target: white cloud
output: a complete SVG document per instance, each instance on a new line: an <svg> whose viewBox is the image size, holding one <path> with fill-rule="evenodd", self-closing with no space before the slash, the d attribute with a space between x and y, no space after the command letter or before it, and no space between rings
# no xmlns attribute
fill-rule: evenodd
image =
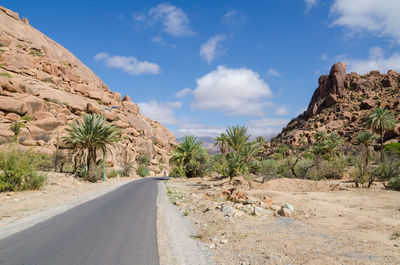
<svg viewBox="0 0 400 265"><path fill-rule="evenodd" d="M226 128L225 127L216 125L217 126L209 126L201 124L195 124L187 123L185 124L181 124L178 129L174 130L174 135L177 137L182 137L186 135L192 135L198 137L214 137L221 134L221 133L225 132Z"/></svg>
<svg viewBox="0 0 400 265"><path fill-rule="evenodd" d="M272 137L278 134L284 126L286 126L289 121L290 120L284 119L268 118L265 118L257 120L252 120L247 123L248 128L248 132L254 137L259 136L264 136L268 138Z"/></svg>
<svg viewBox="0 0 400 265"><path fill-rule="evenodd" d="M278 115L282 116L290 114L289 113L288 108L285 106L280 106L275 110L275 114Z"/></svg>
<svg viewBox="0 0 400 265"><path fill-rule="evenodd" d="M193 91L189 88L185 88L179 91L175 94L175 97L180 98L185 97L187 95L191 94L192 92Z"/></svg>
<svg viewBox="0 0 400 265"><path fill-rule="evenodd" d="M201 45L200 50L200 56L204 57L207 61L209 63L211 63L218 52L217 49L221 47L219 47L220 45L218 44L226 38L226 36L224 35L216 35Z"/></svg>
<svg viewBox="0 0 400 265"><path fill-rule="evenodd" d="M177 125L178 121L176 117L175 116L174 109L179 108L182 106L182 102L178 101L172 102L166 102L164 103L158 102L155 100L151 100L153 101L137 103L142 113L147 116L153 120L159 121L160 123L168 125Z"/></svg>
<svg viewBox="0 0 400 265"><path fill-rule="evenodd" d="M380 37L384 36L388 36L394 39L400 44L400 0L386 0L382 1L372 0L335 0L330 9L331 14L335 15L336 19L334 20L333 25L342 26L348 28L354 33L359 33L365 31L375 34Z"/></svg>
<svg viewBox="0 0 400 265"><path fill-rule="evenodd" d="M146 15L140 12L136 12L133 14L133 18L137 21L140 22L144 22L146 19Z"/></svg>
<svg viewBox="0 0 400 265"><path fill-rule="evenodd" d="M177 7L167 3L162 3L150 9L149 14L149 18L154 22L161 22L165 28L163 30L167 33L174 36L183 36L192 35L193 33L190 28L189 24L189 20L187 16L183 10Z"/></svg>
<svg viewBox="0 0 400 265"><path fill-rule="evenodd" d="M195 109L212 110L221 111L229 115L263 115L263 108L268 105L267 99L272 96L272 92L269 86L259 76L259 74L249 69L243 68L234 69L223 66L218 66L216 70L211 72L196 80L197 86L193 92L194 96L191 106Z"/></svg>
<svg viewBox="0 0 400 265"><path fill-rule="evenodd" d="M400 71L400 54L395 53L390 56L385 58L383 49L379 47L372 47L369 52L369 57L366 59L346 59L344 60L348 67L349 71L356 72L362 74L368 73L372 70L378 70L383 73L391 70Z"/></svg>
<svg viewBox="0 0 400 265"><path fill-rule="evenodd" d="M158 35L159 36L154 36L151 40L156 43L164 44L165 43L162 38L162 37Z"/></svg>
<svg viewBox="0 0 400 265"><path fill-rule="evenodd" d="M307 13L317 4L317 0L305 0L306 8L305 13Z"/></svg>
<svg viewBox="0 0 400 265"><path fill-rule="evenodd" d="M322 59L320 60L328 60L329 58L326 54L322 54L320 58Z"/></svg>
<svg viewBox="0 0 400 265"><path fill-rule="evenodd" d="M140 61L134 57L116 56L112 56L105 52L101 52L96 54L94 58L95 60L104 62L107 67L120 69L127 73L131 75L152 74L157 74L162 70L158 64L145 61Z"/></svg>
<svg viewBox="0 0 400 265"><path fill-rule="evenodd" d="M273 76L278 78L282 78L281 74L275 69L272 69L272 68L268 70L267 73L268 76Z"/></svg>

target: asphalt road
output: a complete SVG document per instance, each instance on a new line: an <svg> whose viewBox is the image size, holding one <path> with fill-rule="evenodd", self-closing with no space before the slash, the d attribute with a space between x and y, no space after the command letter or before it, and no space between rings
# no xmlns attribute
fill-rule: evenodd
<svg viewBox="0 0 400 265"><path fill-rule="evenodd" d="M71 209L63 213L27 229L12 235L0 241L0 264L15 265L126 265L132 264L145 265L159 264L157 241L156 212L157 186L157 178L146 178L129 183L109 193Z"/></svg>

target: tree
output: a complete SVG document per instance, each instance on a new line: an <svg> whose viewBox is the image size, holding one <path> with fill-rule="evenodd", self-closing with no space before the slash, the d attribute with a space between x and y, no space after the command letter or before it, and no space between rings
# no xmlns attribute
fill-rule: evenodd
<svg viewBox="0 0 400 265"><path fill-rule="evenodd" d="M248 127L236 125L238 126L229 126L227 130L226 131L228 137L227 142L228 144L234 151L239 152L243 146L248 140L251 137L247 135L247 128Z"/></svg>
<svg viewBox="0 0 400 265"><path fill-rule="evenodd" d="M242 147L240 153L242 156L243 162L247 165L245 166L249 166L250 162L263 150L257 142L246 142Z"/></svg>
<svg viewBox="0 0 400 265"><path fill-rule="evenodd" d="M320 131L315 134L314 139L315 137L315 142L312 148L312 153L316 156L322 156L325 160L330 160L333 156L338 154L339 148L343 141L341 137L333 132L329 134L329 135L322 131Z"/></svg>
<svg viewBox="0 0 400 265"><path fill-rule="evenodd" d="M381 155L381 162L385 161L384 160L384 133L391 130L395 127L396 123L396 121L394 115L389 111L383 108L378 108L376 109L371 111L370 115L368 116L368 120L367 124L369 128L371 128L377 133L380 135Z"/></svg>
<svg viewBox="0 0 400 265"><path fill-rule="evenodd" d="M266 141L264 137L262 136L257 136L255 139L256 142L259 143L260 146L264 146L264 145Z"/></svg>
<svg viewBox="0 0 400 265"><path fill-rule="evenodd" d="M228 144L227 139L228 141L228 137L225 133L221 133L220 136L215 137L214 140L215 141L214 146L218 147L221 153L221 154L226 155L229 150L228 149Z"/></svg>
<svg viewBox="0 0 400 265"><path fill-rule="evenodd" d="M356 144L359 145L363 146L365 150L365 166L367 166L369 162L370 152L370 148L373 147L373 146L375 142L378 138L378 136L373 133L369 131L363 131L365 132L360 132L356 137Z"/></svg>
<svg viewBox="0 0 400 265"><path fill-rule="evenodd" d="M208 168L208 157L207 153L205 149L201 147L201 143L196 137L192 136L185 136L182 142L179 143L177 147L173 150L170 161L173 166L176 167L174 171L180 174L182 173L185 174L185 177L202 177L207 172Z"/></svg>
<svg viewBox="0 0 400 265"><path fill-rule="evenodd" d="M68 135L63 137L63 140L69 148L73 149L76 154L85 153L86 167L88 177L93 181L92 172L93 166L96 162L97 158L97 151L102 150L104 155L109 147L120 141L121 138L119 129L114 125L106 122L105 117L97 114L89 114L83 116L83 121L76 119L74 123L68 124L69 128L66 129Z"/></svg>
<svg viewBox="0 0 400 265"><path fill-rule="evenodd" d="M279 155L283 158L284 158L288 156L290 152L290 150L289 146L283 143L281 144L280 144L277 151Z"/></svg>

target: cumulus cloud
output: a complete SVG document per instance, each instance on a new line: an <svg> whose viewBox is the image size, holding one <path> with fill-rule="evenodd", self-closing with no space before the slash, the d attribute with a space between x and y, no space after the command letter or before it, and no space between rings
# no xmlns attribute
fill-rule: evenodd
<svg viewBox="0 0 400 265"><path fill-rule="evenodd" d="M178 101L172 102L168 102L162 103L155 100L150 101L138 103L138 105L142 113L147 116L153 120L159 121L161 123L167 125L177 125L178 123L174 110L181 107L182 106L182 102Z"/></svg>
<svg viewBox="0 0 400 265"><path fill-rule="evenodd" d="M263 115L263 108L268 105L267 99L272 96L272 92L269 86L260 78L258 73L246 68L228 68L224 66L218 66L216 70L211 72L196 80L197 86L193 92L194 98L191 104L192 108L196 109L221 111L228 115Z"/></svg>
<svg viewBox="0 0 400 265"><path fill-rule="evenodd" d="M317 4L317 0L305 0L306 8L305 13L307 13Z"/></svg>
<svg viewBox="0 0 400 265"><path fill-rule="evenodd" d="M200 56L207 60L208 63L211 63L217 54L218 53L217 49L221 47L220 46L219 43L225 39L227 37L224 35L216 35L201 45L200 50Z"/></svg>
<svg viewBox="0 0 400 265"><path fill-rule="evenodd" d="M272 69L272 68L268 70L267 73L268 76L273 76L278 78L282 78L281 74L275 69Z"/></svg>
<svg viewBox="0 0 400 265"><path fill-rule="evenodd" d="M289 113L288 108L285 106L280 106L275 110L275 114L278 115L282 116L290 114Z"/></svg>
<svg viewBox="0 0 400 265"><path fill-rule="evenodd" d="M390 70L400 71L400 53L395 53L388 57L385 57L383 49L379 47L374 47L369 50L369 57L366 59L345 59L344 61L347 63L349 71L356 72L362 74L368 73L372 70L378 70L382 72L386 72Z"/></svg>
<svg viewBox="0 0 400 265"><path fill-rule="evenodd" d="M162 23L164 31L169 34L175 36L183 36L192 35L193 33L190 27L190 23L188 17L185 12L181 9L173 5L166 3L162 3L150 9L148 16L151 22L158 22Z"/></svg>
<svg viewBox="0 0 400 265"><path fill-rule="evenodd" d="M383 1L369 0L335 0L330 9L331 14L337 16L333 22L333 25L345 27L356 33L366 31L377 35L378 36L388 36L400 43L400 17L399 13L400 7L400 1L396 0L387 0Z"/></svg>
<svg viewBox="0 0 400 265"><path fill-rule="evenodd" d="M175 97L180 98L184 97L192 93L192 90L189 88L185 88L179 91L175 94Z"/></svg>
<svg viewBox="0 0 400 265"><path fill-rule="evenodd" d="M231 10L229 11L223 15L222 19L222 23L229 25L236 25L240 24L245 20L245 16L239 13L239 12L235 10Z"/></svg>
<svg viewBox="0 0 400 265"><path fill-rule="evenodd" d="M111 68L115 68L120 69L129 74L134 76L144 74L157 74L162 70L158 64L145 61L140 61L134 57L118 56L112 56L105 52L101 52L94 56L95 60L103 62L107 66Z"/></svg>
<svg viewBox="0 0 400 265"><path fill-rule="evenodd" d="M252 120L247 123L248 128L248 132L254 137L259 136L264 136L268 138L272 137L278 134L284 126L286 126L289 121L290 120L285 119L269 118L265 118L257 120Z"/></svg>

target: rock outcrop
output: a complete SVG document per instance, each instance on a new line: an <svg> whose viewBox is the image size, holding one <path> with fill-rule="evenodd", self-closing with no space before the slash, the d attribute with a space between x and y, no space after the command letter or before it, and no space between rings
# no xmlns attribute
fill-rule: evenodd
<svg viewBox="0 0 400 265"><path fill-rule="evenodd" d="M28 146L36 150L50 154L55 151L58 138L64 135L67 124L79 118L88 113L104 114L109 122L115 123L122 131L122 141L107 154L107 164L119 168L126 159L135 163L137 156L150 153L154 174L168 168L168 154L175 142L175 138L170 131L158 122L153 121L141 114L139 108L127 95L122 99L121 94L111 91L93 72L66 49L31 26L26 18L20 19L17 13L0 6L0 143L8 142L15 134L10 130L10 126L15 120L25 124L17 139L21 147Z"/></svg>
<svg viewBox="0 0 400 265"><path fill-rule="evenodd" d="M368 74L362 75L355 73L346 74L346 66L343 62L333 65L329 74L321 76L318 81L319 84L313 95L308 107L305 112L292 120L288 124L279 135L272 139L272 146L276 146L281 142L295 146L301 143L310 144L314 141L314 135L317 131L334 132L338 134L348 142L352 142L356 133L366 129L366 120L371 110L377 107L383 107L388 109L394 113L398 123L400 120L400 74L391 70L382 75L379 71L372 71ZM384 141L399 142L400 138L400 133L396 128L400 127L399 123L393 132L386 133Z"/></svg>

